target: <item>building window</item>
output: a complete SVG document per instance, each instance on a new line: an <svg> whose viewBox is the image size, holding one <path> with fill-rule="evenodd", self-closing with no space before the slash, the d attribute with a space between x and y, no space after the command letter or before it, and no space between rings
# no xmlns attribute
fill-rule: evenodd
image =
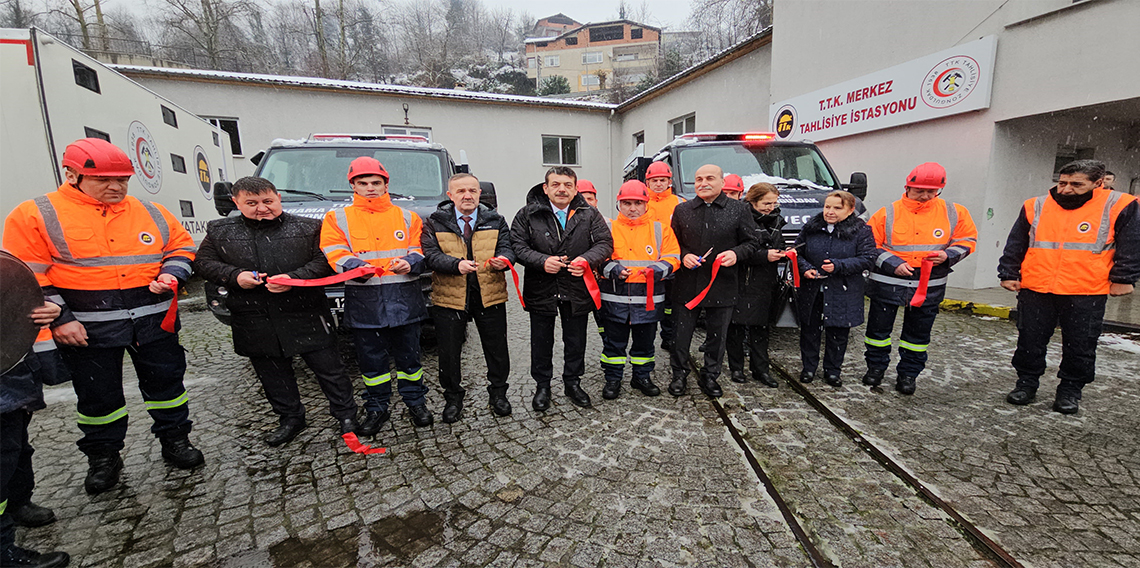
<svg viewBox="0 0 1140 568"><path fill-rule="evenodd" d="M97 93L101 93L98 76L97 72L90 67L76 60L72 60L75 83L79 86L83 87Z"/></svg>
<svg viewBox="0 0 1140 568"><path fill-rule="evenodd" d="M632 61L638 59L638 53L626 53L624 54L615 54L614 61L619 62Z"/></svg>
<svg viewBox="0 0 1140 568"><path fill-rule="evenodd" d="M630 38L633 39L643 39L643 30L639 28L640 29L631 29Z"/></svg>
<svg viewBox="0 0 1140 568"><path fill-rule="evenodd" d="M560 56L556 55L549 55L544 57L544 67L556 67L560 66Z"/></svg>
<svg viewBox="0 0 1140 568"><path fill-rule="evenodd" d="M601 63L603 59L603 54L600 52L588 52L582 54L582 64L594 64Z"/></svg>
<svg viewBox="0 0 1140 568"><path fill-rule="evenodd" d="M640 131L633 135L633 145L635 150L640 145L644 144L645 140L645 135L644 131Z"/></svg>
<svg viewBox="0 0 1140 568"><path fill-rule="evenodd" d="M536 58L534 57L528 57L527 60L527 64L529 69L535 69L536 65Z"/></svg>
<svg viewBox="0 0 1140 568"><path fill-rule="evenodd" d="M575 137L542 136L543 165L579 165L578 154L579 138Z"/></svg>
<svg viewBox="0 0 1140 568"><path fill-rule="evenodd" d="M1078 148L1073 146L1063 145L1058 145L1052 178L1053 183L1059 181L1059 172L1062 167L1073 161L1083 159L1094 159L1094 148Z"/></svg>
<svg viewBox="0 0 1140 568"><path fill-rule="evenodd" d="M596 86L600 85L600 81L597 75L589 74L591 75L582 75L580 79L582 86Z"/></svg>
<svg viewBox="0 0 1140 568"><path fill-rule="evenodd" d="M172 167L175 172L186 173L186 166L184 157L172 153L171 155Z"/></svg>
<svg viewBox="0 0 1140 568"><path fill-rule="evenodd" d="M89 127L84 126L85 138L98 138L110 142L109 134L105 132Z"/></svg>
<svg viewBox="0 0 1140 568"><path fill-rule="evenodd" d="M695 113L675 119L669 122L669 132L672 138L676 138L684 134L695 132Z"/></svg>
<svg viewBox="0 0 1140 568"><path fill-rule="evenodd" d="M176 128L178 127L176 113L171 109L163 105L160 105L163 119L163 122L171 126Z"/></svg>
<svg viewBox="0 0 1140 568"><path fill-rule="evenodd" d="M230 138L231 152L236 157L242 155L242 148L240 140L238 125L238 120L233 118L217 118L203 117L213 125L228 133Z"/></svg>
<svg viewBox="0 0 1140 568"><path fill-rule="evenodd" d="M390 126L382 126L382 134L387 135L408 135L421 136L425 138L430 142L432 139L432 133L431 128L425 127L412 127Z"/></svg>
<svg viewBox="0 0 1140 568"><path fill-rule="evenodd" d="M609 26L590 28L590 42L597 42L619 40L624 39L624 25Z"/></svg>
<svg viewBox="0 0 1140 568"><path fill-rule="evenodd" d="M569 37L565 39L566 45L578 45L578 38L576 37Z"/></svg>

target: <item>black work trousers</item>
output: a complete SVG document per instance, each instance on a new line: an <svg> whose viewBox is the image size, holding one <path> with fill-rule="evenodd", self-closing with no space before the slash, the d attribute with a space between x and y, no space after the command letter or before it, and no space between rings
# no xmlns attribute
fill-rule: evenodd
<svg viewBox="0 0 1140 568"><path fill-rule="evenodd" d="M903 307L903 324L899 339L899 362L897 366L897 372L899 376L917 377L924 369L928 358L927 352L931 339L932 328L940 308L939 303L927 306L913 307L908 305ZM865 346L865 359L868 369L885 369L890 365L891 337L899 306L887 303L872 296L870 303L864 340Z"/></svg>
<svg viewBox="0 0 1140 568"><path fill-rule="evenodd" d="M530 313L531 335L531 374L538 387L549 387L553 377L553 350L555 342L555 318L561 318L564 360L562 378L565 385L578 384L585 371L584 361L589 314L572 315L571 303L561 301L558 306L559 315Z"/></svg>
<svg viewBox="0 0 1140 568"><path fill-rule="evenodd" d="M658 284L663 288L665 299L662 303L663 314L660 323L660 336L663 343L667 343L675 340L676 333L675 328L675 321L673 305L673 278L667 278Z"/></svg>
<svg viewBox="0 0 1140 568"><path fill-rule="evenodd" d="M251 363L262 385L267 399L274 412L279 415L281 422L305 420L305 409L302 403L294 370L292 357L250 357ZM333 345L325 348L299 354L313 372L323 393L329 402L329 413L338 420L356 417L357 405L353 397L353 385L347 374L337 347Z"/></svg>
<svg viewBox="0 0 1140 568"><path fill-rule="evenodd" d="M754 378L758 375L768 373L770 368L768 355L769 337L769 326L757 325L730 324L727 333L726 351L730 372L743 372L745 360L744 346L747 342L749 352L750 370Z"/></svg>
<svg viewBox="0 0 1140 568"><path fill-rule="evenodd" d="M605 320L605 332L602 337L603 341L603 350L601 358L601 365L605 380L609 382L622 382L624 367L627 361L631 364L633 382L643 382L650 379L655 366L655 351L654 342L656 335L656 322L633 324L611 320Z"/></svg>
<svg viewBox="0 0 1140 568"><path fill-rule="evenodd" d="M138 377L138 385L147 410L154 422L150 431L158 438L172 438L189 434L192 424L189 418L188 395L183 382L186 365L185 352L178 341L177 334L166 338L146 344L104 348L60 346L59 350L72 376L72 384L78 399L77 405L79 428L85 434L77 443L80 450L88 455L120 451L124 446L128 420L126 404L123 389L123 356L125 351L130 356Z"/></svg>
<svg viewBox="0 0 1140 568"><path fill-rule="evenodd" d="M28 428L32 413L22 409L0 414L0 509L13 510L26 504L30 501L34 484L32 461L33 449L29 443ZM15 535L14 523L10 513L0 514L0 549L13 544Z"/></svg>
<svg viewBox="0 0 1140 568"><path fill-rule="evenodd" d="M1057 394L1070 394L1079 399L1082 387L1095 379L1096 347L1102 330L1106 301L1106 295L1058 295L1023 289L1018 294L1018 340L1012 363L1018 374L1017 388L1038 389L1040 376L1045 373L1047 347L1056 327L1060 324L1062 336L1062 356L1058 372L1059 383Z"/></svg>
<svg viewBox="0 0 1140 568"><path fill-rule="evenodd" d="M693 365L690 351L692 340L699 314L702 310L705 316L706 336L703 363L700 373L702 380L715 380L720 376L725 350L725 341L734 306L700 308L691 311L683 305L674 305L675 325L675 346L670 356L670 362L674 379L687 377Z"/></svg>
<svg viewBox="0 0 1140 568"><path fill-rule="evenodd" d="M823 370L825 374L839 376L845 355L850 331L850 327L823 326L823 293L815 295L815 301L807 322L801 322L800 333L800 348L803 373L814 375L819 366L820 360L820 349L821 337L824 342Z"/></svg>
<svg viewBox="0 0 1140 568"><path fill-rule="evenodd" d="M510 370L510 360L507 333L506 303L501 303L486 308L478 306L466 311L433 306L433 316L438 342L439 381L446 401L450 402L463 401L466 391L462 386L461 357L469 321L474 321L478 332L487 369L488 391L491 398L505 396L508 388L508 377Z"/></svg>

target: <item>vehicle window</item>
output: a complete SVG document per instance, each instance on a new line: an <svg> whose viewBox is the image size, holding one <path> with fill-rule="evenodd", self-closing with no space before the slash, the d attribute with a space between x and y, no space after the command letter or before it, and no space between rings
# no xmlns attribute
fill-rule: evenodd
<svg viewBox="0 0 1140 568"><path fill-rule="evenodd" d="M444 191L443 165L441 153L400 149L343 148L312 148L276 149L269 153L263 162L260 175L273 183L277 188L316 193L335 199L347 199L352 191L346 176L349 165L353 159L362 156L372 156L382 163L391 176L389 192L415 198L441 199ZM291 200L304 199L296 196L282 196Z"/></svg>
<svg viewBox="0 0 1140 568"><path fill-rule="evenodd" d="M833 189L837 184L818 152L812 147L780 146L757 146L749 147L737 144L727 144L682 148L679 155L680 173L685 185L685 192L690 193L694 191L693 179L696 169L705 164L719 165L727 173L733 173L743 177L760 174L782 178L790 181L801 180Z"/></svg>

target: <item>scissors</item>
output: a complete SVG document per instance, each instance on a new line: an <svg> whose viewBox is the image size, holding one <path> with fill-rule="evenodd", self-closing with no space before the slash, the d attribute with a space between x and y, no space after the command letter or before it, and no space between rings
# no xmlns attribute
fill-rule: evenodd
<svg viewBox="0 0 1140 568"><path fill-rule="evenodd" d="M706 257L713 251L713 247L709 247L711 248L704 254L697 258L699 263L703 263Z"/></svg>

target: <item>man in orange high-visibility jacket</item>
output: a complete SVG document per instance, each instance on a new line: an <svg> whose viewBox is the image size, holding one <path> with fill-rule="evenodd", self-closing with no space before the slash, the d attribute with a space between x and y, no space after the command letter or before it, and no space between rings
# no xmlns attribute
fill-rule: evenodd
<svg viewBox="0 0 1140 568"><path fill-rule="evenodd" d="M125 152L101 139L87 138L68 145L62 158L66 179L56 192L21 203L6 219L3 246L34 269L50 301L63 307L62 315L52 324L53 335L70 373L77 397L78 425L84 435L77 444L88 458L89 466L84 488L91 494L102 493L117 484L123 464L119 454L124 445L128 418L122 383L122 358L125 350L132 358L146 407L154 422L152 432L161 441L163 458L178 468L190 469L205 463L201 452L191 445L188 395L182 380L186 367L185 352L178 343L178 320L172 333L160 327L173 301L173 288L190 277L195 248L191 236L165 207L127 195L127 183L134 170Z"/></svg>
<svg viewBox="0 0 1140 568"><path fill-rule="evenodd" d="M650 380L655 365L653 344L656 333L656 323L662 318L664 295L659 283L680 267L680 248L670 226L649 217L646 213L649 198L647 188L639 180L629 180L622 185L617 196L619 214L610 225L615 246L611 258L602 268L603 279L599 282L602 303L601 314L605 326L601 363L606 382L602 395L605 400L619 397L626 360L632 365L632 386L647 396L658 396L661 390ZM648 309L648 283L651 279L654 283L652 311ZM627 360L626 349L632 336L632 342ZM643 273L647 269L653 271L648 275Z"/></svg>
<svg viewBox="0 0 1140 568"><path fill-rule="evenodd" d="M673 175L669 164L661 161L655 161L648 166L645 177L645 182L649 191L650 200L647 206L647 215L652 219L661 223L665 226L670 226L674 210L678 204L687 201L672 190ZM673 276L671 275L662 282L662 292L666 298L662 305L662 315L660 320L661 349L667 352L671 352L674 344L675 330L675 322L673 314L672 299Z"/></svg>
<svg viewBox="0 0 1140 568"><path fill-rule="evenodd" d="M906 396L914 393L917 377L925 367L931 330L945 294L947 279L952 267L976 249L977 231L969 211L959 204L947 202L939 197L946 184L946 171L940 164L929 162L915 167L907 177L902 198L876 212L869 221L880 253L870 277L866 292L870 302L865 335L867 371L861 382L869 386L879 385L890 362L891 334L898 308L904 306L904 319L899 341L899 359L895 389ZM933 263L925 299L919 307L909 305L920 286L921 265L924 259Z"/></svg>
<svg viewBox="0 0 1140 568"><path fill-rule="evenodd" d="M384 270L379 275L358 277L345 283L345 326L353 331L355 348L366 389L364 395L366 415L355 432L365 437L375 435L390 415L391 377L390 359L394 360L399 393L407 406L413 425L422 427L433 424L433 415L427 407L420 348L420 322L427 318L426 302L418 281L425 267L421 244L422 221L417 214L394 205L388 192L389 173L377 159L365 156L352 160L347 176L354 192L353 205L327 212L322 228L320 245L333 269L341 273L368 266Z"/></svg>
<svg viewBox="0 0 1140 568"><path fill-rule="evenodd" d="M1010 232L997 270L1003 288L1018 292L1018 343L1011 363L1019 376L1015 388L1006 398L1013 405L1026 405L1034 401L1041 376L1045 371L1048 342L1059 322L1062 333L1062 357L1058 372L1059 384L1052 410L1064 414L1077 414L1083 386L1094 381L1097 343L1102 327L1107 297L1131 294L1140 275L1140 202L1136 197L1100 187L1106 170L1103 163L1093 160L1077 160L1061 168L1057 185L1046 195L1027 200Z"/></svg>

